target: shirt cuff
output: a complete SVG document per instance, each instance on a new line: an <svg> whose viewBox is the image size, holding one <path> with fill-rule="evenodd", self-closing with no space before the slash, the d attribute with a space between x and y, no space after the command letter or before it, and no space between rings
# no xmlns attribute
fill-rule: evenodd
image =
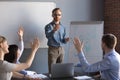
<svg viewBox="0 0 120 80"><path fill-rule="evenodd" d="M82 51L79 53L78 54L79 59L81 59L85 57L83 51Z"/></svg>

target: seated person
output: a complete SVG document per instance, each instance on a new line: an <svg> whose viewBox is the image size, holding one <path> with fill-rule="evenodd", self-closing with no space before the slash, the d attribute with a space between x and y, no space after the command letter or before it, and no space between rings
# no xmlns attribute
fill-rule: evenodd
<svg viewBox="0 0 120 80"><path fill-rule="evenodd" d="M80 61L82 68L85 72L95 72L100 71L101 79L104 80L120 80L120 57L119 53L115 51L115 47L117 43L117 38L112 34L104 34L102 37L101 42L101 46L104 53L105 53L104 56L103 60L100 61L93 64L89 64L84 55L83 48L83 42L80 41L79 38L74 38L74 44L76 49L78 53L78 57Z"/></svg>
<svg viewBox="0 0 120 80"><path fill-rule="evenodd" d="M15 72L20 71L24 69L26 69L30 67L34 59L36 52L38 49L40 45L40 42L38 38L35 38L31 44L31 50L32 50L29 56L28 56L26 61L22 63L17 64L15 63L11 63L7 61L4 60L5 54L9 53L8 46L9 48L8 43L7 39L3 36L0 36L0 80L11 80L11 78L13 74L11 73Z"/></svg>
<svg viewBox="0 0 120 80"><path fill-rule="evenodd" d="M9 53L8 54L5 54L5 57L4 58L7 61L12 63L16 63L19 64L21 62L19 60L23 52L24 49L23 34L24 34L24 31L22 27L20 27L18 32L18 36L19 36L19 47L16 45L17 44L9 45L8 51L9 50ZM13 75L14 78L16 76L17 78L21 78L22 76L25 76L26 78L32 78L28 75L29 73L28 73L29 71L26 70L22 70L19 73L17 72L12 73L15 74ZM32 74L35 74L36 72L33 71L30 71L30 72L32 72ZM14 75L16 75L14 76Z"/></svg>

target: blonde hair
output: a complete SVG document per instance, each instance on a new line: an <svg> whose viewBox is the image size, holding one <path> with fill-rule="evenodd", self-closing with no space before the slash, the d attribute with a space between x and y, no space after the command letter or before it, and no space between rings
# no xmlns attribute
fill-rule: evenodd
<svg viewBox="0 0 120 80"><path fill-rule="evenodd" d="M6 41L6 38L4 36L0 36L0 43L2 43Z"/></svg>

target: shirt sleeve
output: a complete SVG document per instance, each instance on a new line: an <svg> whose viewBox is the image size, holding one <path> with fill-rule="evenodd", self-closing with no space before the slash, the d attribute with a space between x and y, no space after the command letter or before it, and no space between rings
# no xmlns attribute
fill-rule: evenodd
<svg viewBox="0 0 120 80"><path fill-rule="evenodd" d="M3 67L3 69L7 71L8 72L12 72L15 67L15 64L7 62L8 61L3 61L3 65L2 63Z"/></svg>
<svg viewBox="0 0 120 80"><path fill-rule="evenodd" d="M52 30L50 25L46 25L48 26L45 26L45 32L46 36L48 39L52 37L53 37L54 33L53 28Z"/></svg>
<svg viewBox="0 0 120 80"><path fill-rule="evenodd" d="M78 54L78 57L81 64L84 69L84 70L90 65L86 59L83 52L82 52Z"/></svg>
<svg viewBox="0 0 120 80"><path fill-rule="evenodd" d="M105 70L110 69L110 60L108 58L104 59L103 60L93 64L89 64L85 57L83 52L82 52L78 54L79 59L83 69L85 72L94 72L101 71Z"/></svg>
<svg viewBox="0 0 120 80"><path fill-rule="evenodd" d="M66 43L65 39L67 38L66 35L66 29L64 27L64 34L63 39L63 43Z"/></svg>
<svg viewBox="0 0 120 80"><path fill-rule="evenodd" d="M17 60L18 62L24 50L24 43L22 39L21 42L20 40L18 46L20 50L20 55Z"/></svg>

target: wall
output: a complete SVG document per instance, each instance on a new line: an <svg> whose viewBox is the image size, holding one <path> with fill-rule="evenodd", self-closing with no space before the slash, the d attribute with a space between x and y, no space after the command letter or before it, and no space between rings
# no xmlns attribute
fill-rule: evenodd
<svg viewBox="0 0 120 80"><path fill-rule="evenodd" d="M104 0L10 0L13 1L26 1L24 2L31 1L46 2L55 2L57 7L60 7L62 10L63 14L62 23L66 26L67 30L67 34L69 35L69 30L70 22L75 21L99 21L103 20L103 14ZM47 68L48 64L47 66L47 49L41 48L43 49L39 49L38 54L37 54L32 66L30 69L34 70L39 73L43 72L47 72L48 71ZM67 62L68 58L68 45L69 44L65 45L66 54L65 55L65 62ZM23 55L22 59L24 60L26 59L26 55L30 55L28 54L30 51L29 49L25 49L24 55ZM1 1L9 1L7 0L0 0Z"/></svg>
<svg viewBox="0 0 120 80"><path fill-rule="evenodd" d="M47 43L47 40L45 35L45 31L43 26L44 26L50 22L52 18L50 12L51 14L51 12L56 6L57 5L53 2L0 2L0 26L4 26L5 27L0 27L0 31L1 35L5 35L3 36L7 37L8 41L9 44L13 44L14 42L14 44L18 43L18 41L16 37L19 37L14 33L18 31L18 27L21 25L22 25L25 31L24 38L25 48L30 48L30 43L36 35L39 39L40 37L41 44L40 48L46 48L48 47L46 43ZM10 33L11 35L11 36L9 35ZM6 31L7 33L4 32Z"/></svg>
<svg viewBox="0 0 120 80"><path fill-rule="evenodd" d="M120 38L120 33L119 35L120 31L120 0L105 0L105 11L104 15L105 19L105 26L104 30L105 28L105 33L113 33L116 37L117 35L118 40L117 47L116 45L116 49L120 54L120 40L119 42Z"/></svg>

